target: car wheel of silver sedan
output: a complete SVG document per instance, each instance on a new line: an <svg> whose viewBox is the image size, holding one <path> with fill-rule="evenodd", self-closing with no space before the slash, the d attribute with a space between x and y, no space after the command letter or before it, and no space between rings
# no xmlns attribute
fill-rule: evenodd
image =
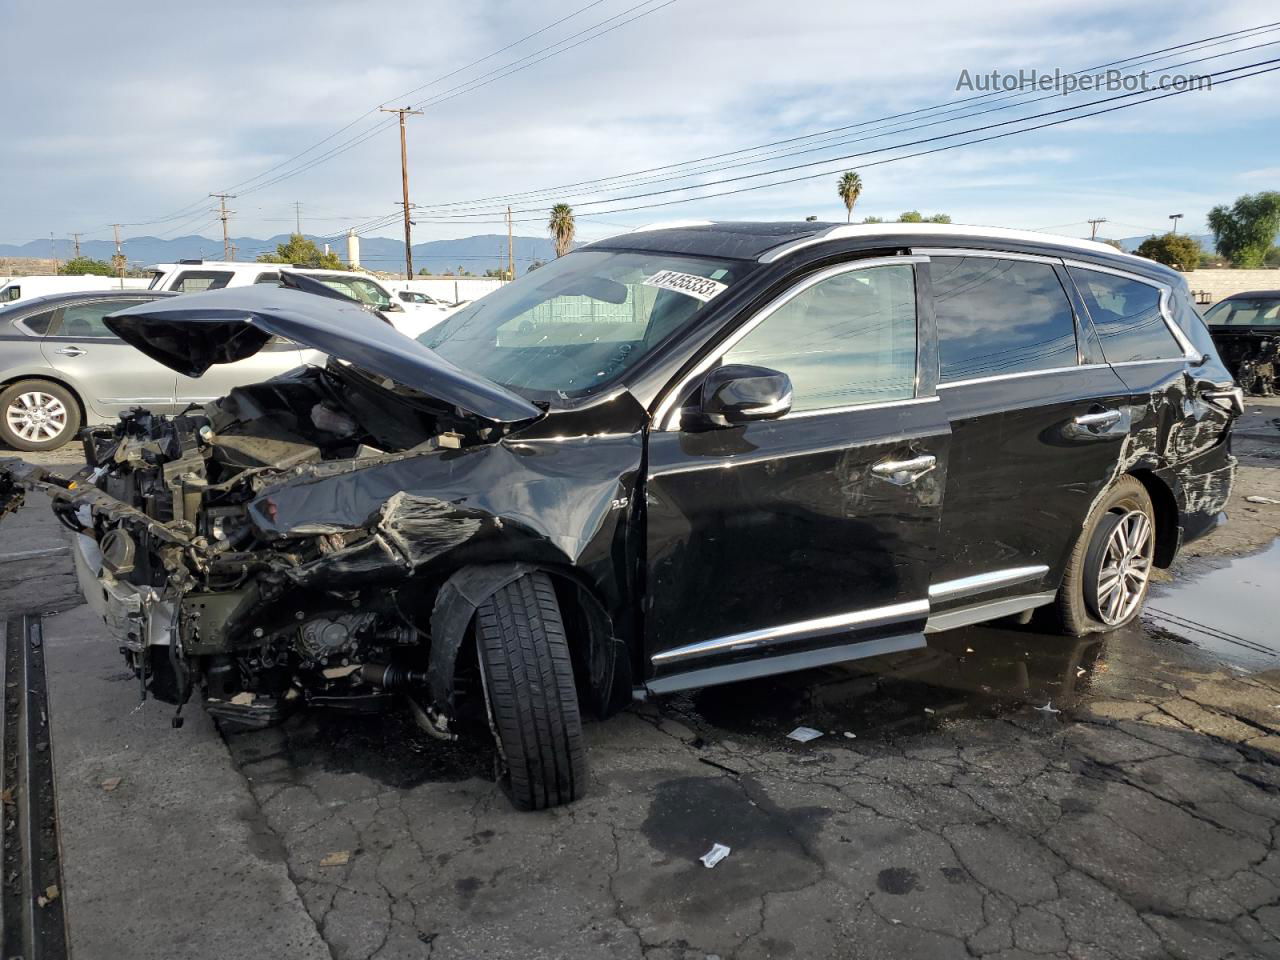
<svg viewBox="0 0 1280 960"><path fill-rule="evenodd" d="M26 380L13 384L0 393L0 440L10 447L25 451L39 451L56 449L74 437L80 426L79 407L74 397L62 386L48 381Z"/></svg>

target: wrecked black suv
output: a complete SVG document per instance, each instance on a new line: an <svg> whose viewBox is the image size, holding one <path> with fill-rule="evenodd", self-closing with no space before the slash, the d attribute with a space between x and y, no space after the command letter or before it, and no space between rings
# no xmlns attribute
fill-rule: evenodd
<svg viewBox="0 0 1280 960"><path fill-rule="evenodd" d="M223 721L266 725L307 704L369 711L403 698L426 730L446 739L471 724L493 730L504 783L518 807L541 808L578 798L587 784L580 708L606 715L638 697L923 647L930 632L1040 609L1072 635L1113 628L1138 616L1152 570L1219 521L1233 478L1228 430L1241 402L1178 273L1103 245L1013 231L910 225L745 224L690 225L638 231L584 247L481 299L413 342L353 305L273 286L237 288L160 301L119 312L107 322L121 337L187 377L249 355L277 336L329 354L326 368L304 368L170 418L138 410L85 435L88 468L68 486L12 461L0 487L44 487L76 539L81 584L146 688L178 704L194 693Z"/></svg>

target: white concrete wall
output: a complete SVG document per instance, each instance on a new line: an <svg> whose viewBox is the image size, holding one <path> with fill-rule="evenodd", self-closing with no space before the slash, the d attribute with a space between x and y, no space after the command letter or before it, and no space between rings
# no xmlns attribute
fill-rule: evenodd
<svg viewBox="0 0 1280 960"><path fill-rule="evenodd" d="M501 287L505 281L494 278L464 277L433 277L410 280L386 281L387 286L397 291L407 289L427 294L432 297L451 303L461 300L474 300Z"/></svg>
<svg viewBox="0 0 1280 960"><path fill-rule="evenodd" d="M1230 295L1256 290L1280 290L1280 269L1266 269L1204 269L1188 272L1184 276L1199 306L1203 309ZM1199 296L1206 292L1209 297Z"/></svg>

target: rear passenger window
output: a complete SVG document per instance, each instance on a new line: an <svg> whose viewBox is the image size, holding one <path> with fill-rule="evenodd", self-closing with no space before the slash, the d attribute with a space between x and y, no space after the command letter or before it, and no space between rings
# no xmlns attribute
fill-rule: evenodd
<svg viewBox="0 0 1280 960"><path fill-rule="evenodd" d="M150 301L144 300L109 300L71 305L63 309L60 324L55 334L60 337L117 339L115 334L106 326L104 319L107 315Z"/></svg>
<svg viewBox="0 0 1280 960"><path fill-rule="evenodd" d="M819 282L782 305L724 355L725 364L751 364L779 370L791 378L793 389L793 411L814 410L913 397L916 374L916 316L914 268L904 264L853 270Z"/></svg>
<svg viewBox="0 0 1280 960"><path fill-rule="evenodd" d="M1045 263L984 257L933 257L930 264L938 332L941 382L955 381L1077 365L1078 360L1075 323L1070 303L1053 267Z"/></svg>
<svg viewBox="0 0 1280 960"><path fill-rule="evenodd" d="M21 321L22 326L33 333L42 336L48 333L51 324L56 311L52 310L48 310L34 315L25 317Z"/></svg>
<svg viewBox="0 0 1280 960"><path fill-rule="evenodd" d="M1080 292L1099 338L1105 359L1110 363L1181 358L1182 351L1169 329L1160 311L1160 290L1152 285L1114 275L1070 266L1068 271Z"/></svg>

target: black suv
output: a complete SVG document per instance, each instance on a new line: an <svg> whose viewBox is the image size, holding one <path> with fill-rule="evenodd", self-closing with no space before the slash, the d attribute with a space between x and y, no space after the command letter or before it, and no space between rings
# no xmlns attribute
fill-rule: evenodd
<svg viewBox="0 0 1280 960"><path fill-rule="evenodd" d="M413 343L355 306L271 286L226 289L130 308L106 321L123 338L188 376L250 354L277 335L329 354L328 367L302 369L168 419L138 411L86 436L88 484L69 490L11 463L7 488L44 486L77 539L82 581L136 671L156 695L181 703L195 690L218 717L242 723L266 724L307 703L370 710L405 696L425 730L449 738L472 723L493 729L508 791L519 807L540 808L580 797L586 782L580 703L602 716L639 697L926 646L928 633L1041 608L1071 635L1114 628L1138 616L1151 572L1220 520L1236 467L1227 441L1242 402L1178 273L1099 244L1016 231L929 225L840 226L806 223L697 224L636 231L584 247L473 303Z"/></svg>

